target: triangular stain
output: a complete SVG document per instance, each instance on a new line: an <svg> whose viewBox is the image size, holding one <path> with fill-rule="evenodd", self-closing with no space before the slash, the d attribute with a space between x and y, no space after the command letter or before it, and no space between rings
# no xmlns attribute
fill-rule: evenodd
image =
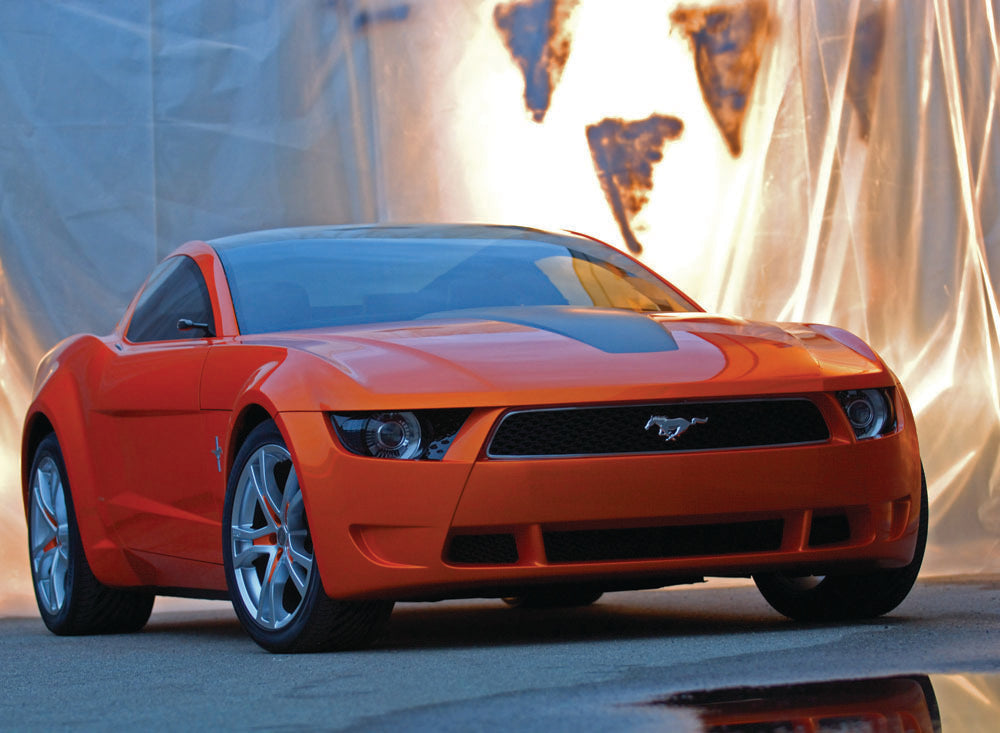
<svg viewBox="0 0 1000 733"><path fill-rule="evenodd" d="M677 8L670 16L672 23L682 29L690 39L694 55L697 75L704 99L733 156L740 156L742 149L742 128L749 99L765 47L770 35L770 14L767 0L749 0L743 3L706 8Z"/></svg>
<svg viewBox="0 0 1000 733"><path fill-rule="evenodd" d="M880 74L885 35L886 14L885 6L879 5L857 23L847 81L847 97L857 113L859 135L867 142L870 132L874 114L876 83Z"/></svg>
<svg viewBox="0 0 1000 733"><path fill-rule="evenodd" d="M494 23L504 43L523 75L525 82L524 98L526 107L535 122L542 122L549 108L552 95L560 79L570 53L571 37L567 27L570 15L580 0L516 0L497 5L494 11Z"/></svg>
<svg viewBox="0 0 1000 733"><path fill-rule="evenodd" d="M640 253L642 248L631 228L631 222L646 204L653 185L652 176L654 164L662 160L665 143L680 136L683 130L683 121L674 117L655 114L642 120L628 122L615 118L608 118L586 128L587 137L598 178L626 244L633 253Z"/></svg>

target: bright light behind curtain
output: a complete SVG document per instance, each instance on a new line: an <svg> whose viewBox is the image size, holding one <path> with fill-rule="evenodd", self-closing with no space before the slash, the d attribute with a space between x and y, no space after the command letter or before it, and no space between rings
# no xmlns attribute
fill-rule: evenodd
<svg viewBox="0 0 1000 733"><path fill-rule="evenodd" d="M583 230L631 250L710 309L759 319L831 322L869 339L901 377L914 404L933 504L929 571L1000 571L1000 417L995 261L1000 255L997 6L987 0L753 0L713 3L654 0L306 0L260 3L9 0L0 4L0 498L0 598L8 610L31 606L18 482L19 431L35 362L57 339L78 331L106 333L153 264L180 242L265 227L353 221L487 221Z"/></svg>

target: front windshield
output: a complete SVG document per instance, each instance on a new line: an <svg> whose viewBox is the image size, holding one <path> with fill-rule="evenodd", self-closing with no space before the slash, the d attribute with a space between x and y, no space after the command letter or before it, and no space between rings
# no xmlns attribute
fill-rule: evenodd
<svg viewBox="0 0 1000 733"><path fill-rule="evenodd" d="M623 309L644 312L692 311L694 306L651 273L614 249L581 239L561 238L566 244L525 239L375 238L356 239L318 238L256 243L218 249L230 286L241 333L246 334L428 318L462 318L462 310L516 306L564 306Z"/></svg>

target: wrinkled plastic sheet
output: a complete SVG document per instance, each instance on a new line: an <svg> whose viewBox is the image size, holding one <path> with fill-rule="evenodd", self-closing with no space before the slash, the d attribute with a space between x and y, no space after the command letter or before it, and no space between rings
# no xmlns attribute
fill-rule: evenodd
<svg viewBox="0 0 1000 733"><path fill-rule="evenodd" d="M59 339L80 331L107 333L154 264L181 242L268 227L363 221L489 221L585 231L632 251L709 308L758 319L825 322L848 328L870 341L900 376L913 403L932 500L928 572L1000 571L1000 418L996 286L1000 253L997 5L986 0L891 0L695 2L574 0L299 0L283 2L8 0L0 5L0 496L0 598L15 605L30 597L18 471L19 434L35 363Z"/></svg>

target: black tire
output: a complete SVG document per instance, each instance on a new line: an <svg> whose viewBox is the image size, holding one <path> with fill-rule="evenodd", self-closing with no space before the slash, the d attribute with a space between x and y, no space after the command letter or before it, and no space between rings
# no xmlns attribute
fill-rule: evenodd
<svg viewBox="0 0 1000 733"><path fill-rule="evenodd" d="M926 481L922 472L921 503L917 541L913 559L904 567L856 574L834 575L819 577L797 577L779 573L756 574L753 579L765 600L778 612L792 619L804 621L836 621L870 619L889 613L905 599L916 581L923 560L928 530L928 502Z"/></svg>
<svg viewBox="0 0 1000 733"><path fill-rule="evenodd" d="M33 588L41 617L47 628L57 635L79 635L136 632L148 622L155 598L153 593L106 587L94 576L86 557L78 527L64 460L55 434L49 434L40 443L34 454L29 479L29 506L28 539Z"/></svg>
<svg viewBox="0 0 1000 733"><path fill-rule="evenodd" d="M547 609L585 607L593 604L602 597L603 591L585 586L547 586L525 592L518 596L505 597L502 599L508 606L526 609Z"/></svg>
<svg viewBox="0 0 1000 733"><path fill-rule="evenodd" d="M372 644L385 628L393 607L392 601L341 601L329 598L323 586L312 551L311 538L295 470L285 443L274 422L267 420L251 432L238 452L228 481L223 518L223 558L229 594L235 611L243 627L253 640L266 650L277 653L305 653L364 648ZM282 500L269 506L261 505L268 500L246 491L255 475L263 485L265 498L272 492ZM258 535L257 541L247 538Z"/></svg>

